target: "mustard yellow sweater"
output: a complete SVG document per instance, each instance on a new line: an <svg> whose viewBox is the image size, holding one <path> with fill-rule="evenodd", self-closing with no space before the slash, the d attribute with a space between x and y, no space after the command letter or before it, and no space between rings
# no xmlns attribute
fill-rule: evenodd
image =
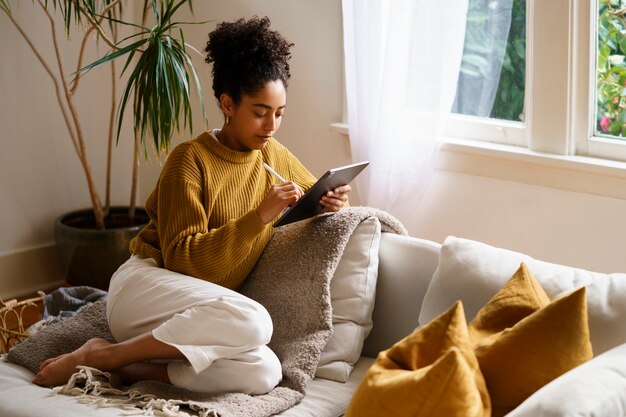
<svg viewBox="0 0 626 417"><path fill-rule="evenodd" d="M155 259L159 266L236 290L243 282L257 261L273 233L272 224L264 224L255 211L270 187L276 181L263 167L263 162L267 163L288 180L293 181L306 190L314 184L315 178L285 147L272 138L261 151L239 152L224 146L208 133L204 133L194 140L180 144L170 154L154 190L146 201L146 209L150 218L149 224L130 242L131 253Z"/></svg>

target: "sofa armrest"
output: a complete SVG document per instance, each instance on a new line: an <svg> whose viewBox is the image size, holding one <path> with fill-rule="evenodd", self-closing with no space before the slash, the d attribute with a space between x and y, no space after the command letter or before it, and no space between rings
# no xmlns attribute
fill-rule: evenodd
<svg viewBox="0 0 626 417"><path fill-rule="evenodd" d="M365 342L362 355L375 358L379 351L389 348L393 344L412 332L418 325L418 319L423 299L434 272L437 267L441 245L431 241L389 233L382 233L379 252L379 266L374 309L373 314L373 328Z"/></svg>

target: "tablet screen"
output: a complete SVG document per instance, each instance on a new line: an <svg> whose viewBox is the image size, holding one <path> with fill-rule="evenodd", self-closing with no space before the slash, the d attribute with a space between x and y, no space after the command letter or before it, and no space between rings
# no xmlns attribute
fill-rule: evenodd
<svg viewBox="0 0 626 417"><path fill-rule="evenodd" d="M323 194L339 186L348 184L370 163L367 161L361 162L331 169L324 174L291 208L286 209L278 220L274 223L274 227L282 226L291 223L306 219L320 213L324 208L319 202Z"/></svg>

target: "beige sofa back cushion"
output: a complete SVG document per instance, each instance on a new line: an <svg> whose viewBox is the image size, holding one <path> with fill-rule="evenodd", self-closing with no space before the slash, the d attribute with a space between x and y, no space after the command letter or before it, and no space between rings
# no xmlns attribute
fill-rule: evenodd
<svg viewBox="0 0 626 417"><path fill-rule="evenodd" d="M380 351L387 349L399 340L413 332L418 325L418 318L421 304L431 279L438 263L440 245L434 242L409 236L402 236L390 233L382 233L379 254L379 266L373 317L374 326L364 345L362 355L368 357L375 358Z"/></svg>

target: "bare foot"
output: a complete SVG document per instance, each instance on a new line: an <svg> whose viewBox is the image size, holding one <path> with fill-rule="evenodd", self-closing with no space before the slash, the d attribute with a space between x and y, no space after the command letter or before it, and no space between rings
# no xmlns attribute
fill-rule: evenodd
<svg viewBox="0 0 626 417"><path fill-rule="evenodd" d="M39 368L40 370L44 368L51 363L67 355L68 354L63 354L52 358L50 358L41 363Z"/></svg>
<svg viewBox="0 0 626 417"><path fill-rule="evenodd" d="M65 384L76 371L76 367L80 365L90 366L96 368L101 368L102 364L98 363L98 355L96 355L99 349L110 345L111 343L103 339L94 338L89 340L82 346L78 349L68 354L62 355L42 363L42 367L33 380L35 384L48 387L52 387Z"/></svg>

